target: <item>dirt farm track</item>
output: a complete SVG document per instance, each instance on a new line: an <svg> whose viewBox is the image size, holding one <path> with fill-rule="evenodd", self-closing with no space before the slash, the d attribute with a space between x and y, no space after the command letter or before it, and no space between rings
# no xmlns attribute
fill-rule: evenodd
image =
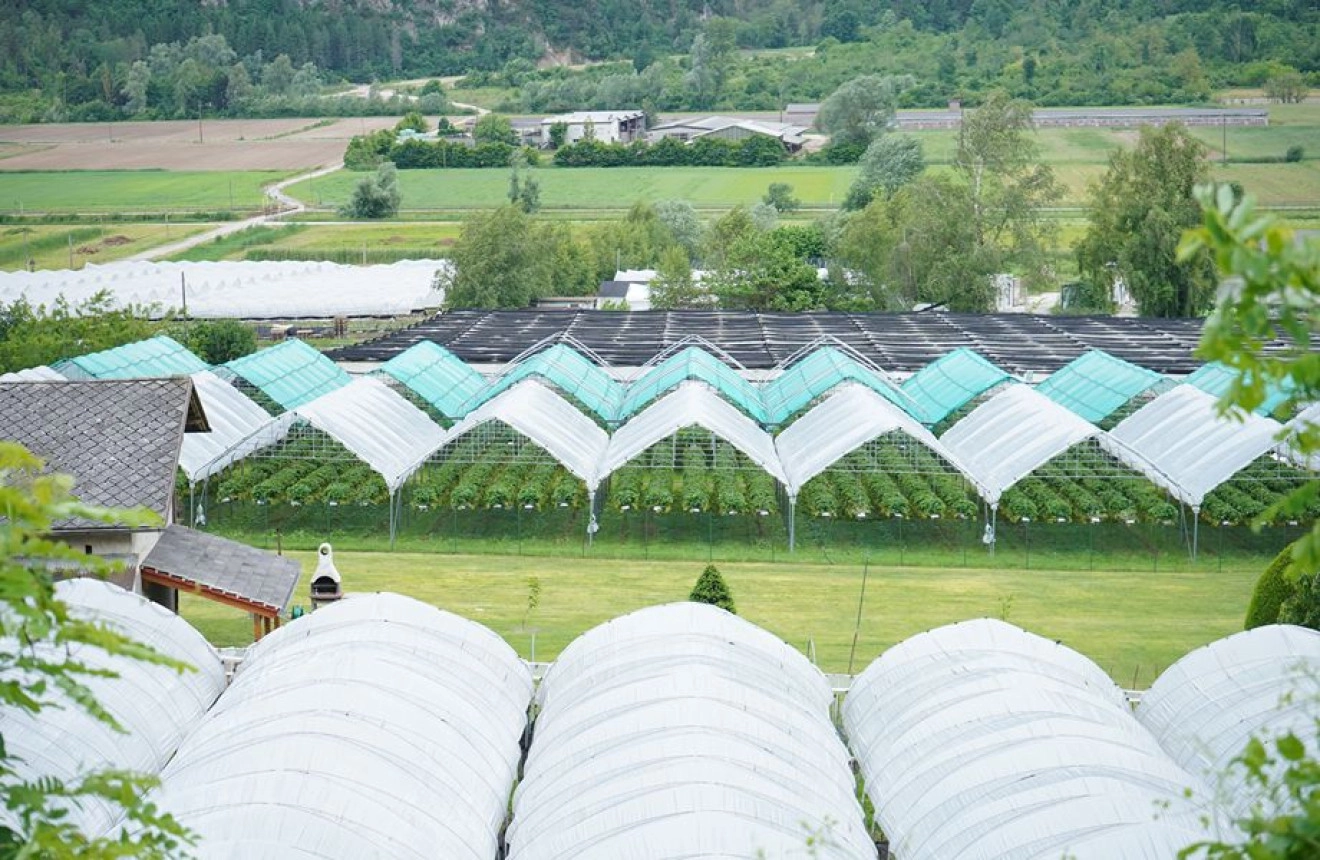
<svg viewBox="0 0 1320 860"><path fill-rule="evenodd" d="M322 120L313 118L246 120L209 120L196 121L126 122L71 124L43 124L0 126L0 171L105 170L131 169L196 170L302 170L332 164L340 159L351 136L396 124L397 117L369 117Z"/></svg>

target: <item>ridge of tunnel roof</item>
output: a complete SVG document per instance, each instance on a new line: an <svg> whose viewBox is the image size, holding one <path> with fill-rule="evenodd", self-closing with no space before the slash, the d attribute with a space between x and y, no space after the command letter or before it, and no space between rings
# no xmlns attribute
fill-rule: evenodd
<svg viewBox="0 0 1320 860"><path fill-rule="evenodd" d="M609 440L609 435L569 401L535 378L526 378L481 404L447 432L440 449L453 443L485 422L498 421L508 425L547 451L563 466L594 489L601 477L598 468L605 455Z"/></svg>
<svg viewBox="0 0 1320 860"><path fill-rule="evenodd" d="M916 414L927 424L937 424L972 400L999 384L1012 380L1013 376L971 349L960 347L943 355L919 369L903 382L902 389L919 405Z"/></svg>
<svg viewBox="0 0 1320 860"><path fill-rule="evenodd" d="M611 435L598 476L602 480L654 444L689 426L699 425L735 447L782 484L785 478L771 437L749 417L737 409L704 382L687 380L633 416Z"/></svg>
<svg viewBox="0 0 1320 860"><path fill-rule="evenodd" d="M1102 350L1090 350L1050 375L1036 386L1036 390L1075 412L1092 423L1102 421L1133 398L1162 384L1173 385L1172 381L1153 371L1110 355Z"/></svg>
<svg viewBox="0 0 1320 860"><path fill-rule="evenodd" d="M379 474L392 492L433 452L443 444L447 434L429 416L376 377L361 377L297 407L293 411L298 417L306 420L341 443Z"/></svg>
<svg viewBox="0 0 1320 860"><path fill-rule="evenodd" d="M796 495L807 482L865 443L894 431L902 432L929 449L979 487L976 477L962 471L961 465L938 439L921 423L888 399L866 386L848 382L838 388L787 427L775 437L775 447L783 467L789 496Z"/></svg>
<svg viewBox="0 0 1320 860"><path fill-rule="evenodd" d="M466 404L481 392L488 382L479 372L444 348L430 341L420 341L382 365L376 372L389 376L415 393L446 417L461 417Z"/></svg>
<svg viewBox="0 0 1320 860"><path fill-rule="evenodd" d="M1087 439L1105 435L1102 430L1024 384L1013 384L1005 388L980 405L941 436L940 441L985 491L987 501L995 505L1004 492L1032 471L1069 448Z"/></svg>
<svg viewBox="0 0 1320 860"><path fill-rule="evenodd" d="M1200 367L1185 377L1183 382L1217 398L1223 397L1229 390L1236 376L1236 371L1220 362L1210 362ZM1255 411L1258 415L1269 416L1292 396L1293 385L1291 379L1287 377L1282 384L1272 382L1267 384L1264 401Z"/></svg>
<svg viewBox="0 0 1320 860"><path fill-rule="evenodd" d="M1257 459L1277 447L1281 425L1272 419L1253 414L1243 416L1241 423L1217 414L1216 397L1184 382L1161 394L1114 427L1108 436L1158 468L1159 473L1148 475L1157 483L1194 507L1198 507L1209 492Z"/></svg>
<svg viewBox="0 0 1320 860"><path fill-rule="evenodd" d="M209 369L208 365L180 343L166 335L157 335L150 338L125 344L98 352L80 355L57 363L54 370L72 378L80 376L101 379L123 379L185 375Z"/></svg>
<svg viewBox="0 0 1320 860"><path fill-rule="evenodd" d="M697 346L689 346L647 368L627 386L618 407L617 417L622 420L628 420L650 406L664 394L687 380L699 380L718 392L728 401L761 424L770 423L760 390L717 356Z"/></svg>
<svg viewBox="0 0 1320 860"><path fill-rule="evenodd" d="M625 388L598 365L567 344L557 343L518 362L475 394L466 405L470 409L498 395L512 386L529 377L541 377L572 397L603 420L612 421L617 419Z"/></svg>
<svg viewBox="0 0 1320 860"><path fill-rule="evenodd" d="M242 378L263 392L286 411L303 405L337 388L347 385L351 380L348 374L324 354L298 339L290 339L226 363L225 370Z"/></svg>
<svg viewBox="0 0 1320 860"><path fill-rule="evenodd" d="M268 413L240 391L209 369L191 375L196 392L208 419L210 431L205 433L185 433L178 465L191 481L203 480L236 460L231 455L239 450L242 443L273 420Z"/></svg>

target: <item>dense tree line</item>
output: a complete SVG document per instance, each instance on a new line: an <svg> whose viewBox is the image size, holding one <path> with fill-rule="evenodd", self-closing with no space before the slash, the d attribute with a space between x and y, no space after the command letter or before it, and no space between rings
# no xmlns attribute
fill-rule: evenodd
<svg viewBox="0 0 1320 860"><path fill-rule="evenodd" d="M145 62L159 79L153 56L161 46L185 46L204 35L225 42L258 88L264 66L285 55L295 72L313 67L322 79L363 81L475 72L471 82L518 86L520 96L508 108L538 112L592 108L645 107L656 110L777 109L787 102L818 101L858 74L913 73L922 83L904 93L902 106L937 106L956 96L973 101L998 89L1040 104L1135 104L1203 100L1218 85L1262 85L1276 78L1315 84L1320 73L1320 10L1310 0L1276 0L1248 5L1229 0L1092 0L1066 4L1047 0L891 0L887 2L763 0L541 2L457 3L439 1L306 3L295 0L231 0L221 4L188 0L110 0L96 3L35 0L0 6L0 118L102 118L95 110L125 113L124 87L135 64ZM223 82L199 60L205 74L189 68L182 86L210 94L199 103L230 109ZM580 72L536 69L551 54L557 59L621 60ZM744 49L816 46L806 59L745 54ZM159 84L153 109L177 100L173 81ZM208 68L232 69L229 61Z"/></svg>

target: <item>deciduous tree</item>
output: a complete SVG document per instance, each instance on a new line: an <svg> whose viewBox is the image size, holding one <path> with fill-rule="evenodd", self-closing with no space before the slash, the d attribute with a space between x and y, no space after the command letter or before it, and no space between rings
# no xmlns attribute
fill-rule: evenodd
<svg viewBox="0 0 1320 860"><path fill-rule="evenodd" d="M1209 254L1203 250L1178 258L1177 249L1183 231L1201 222L1201 207L1193 196L1193 188L1207 176L1204 146L1179 125L1170 124L1160 128L1142 127L1137 145L1132 150L1120 149L1111 154L1108 171L1091 190L1088 231L1077 247L1079 267L1084 278L1107 294L1119 279L1126 285L1143 315L1160 317L1197 316L1209 308L1216 280Z"/></svg>

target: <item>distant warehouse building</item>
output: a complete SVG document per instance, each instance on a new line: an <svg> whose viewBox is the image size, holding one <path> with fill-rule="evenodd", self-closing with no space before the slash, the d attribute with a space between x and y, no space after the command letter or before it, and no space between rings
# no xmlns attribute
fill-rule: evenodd
<svg viewBox="0 0 1320 860"><path fill-rule="evenodd" d="M655 125L646 136L653 142L670 137L689 142L705 136L734 141L740 141L759 136L771 137L780 141L789 152L796 152L804 146L806 128L789 124L725 116L712 116L685 118Z"/></svg>
<svg viewBox="0 0 1320 860"><path fill-rule="evenodd" d="M566 128L564 143L570 145L588 138L605 143L629 143L644 136L646 129L644 112L639 110L622 110L618 111L583 111L548 117L540 121L540 141L542 146L549 146L551 142L551 128L561 124Z"/></svg>

